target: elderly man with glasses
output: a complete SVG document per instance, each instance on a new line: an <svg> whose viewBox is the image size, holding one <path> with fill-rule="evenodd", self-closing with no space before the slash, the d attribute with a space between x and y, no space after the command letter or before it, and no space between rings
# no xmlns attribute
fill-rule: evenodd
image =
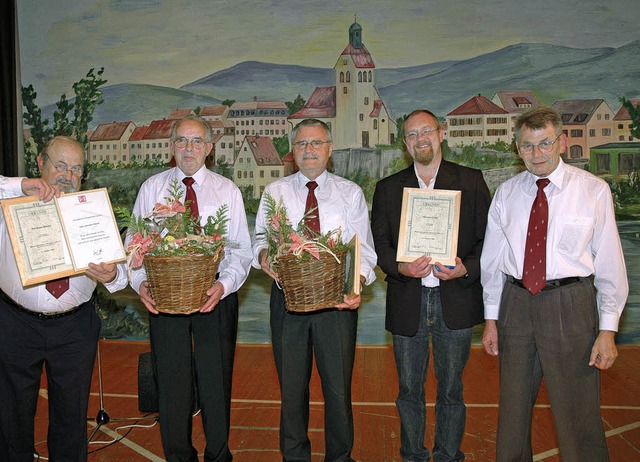
<svg viewBox="0 0 640 462"><path fill-rule="evenodd" d="M49 422L47 442L49 460L82 461L87 459L87 412L92 374L101 322L93 304L93 293L99 280L111 293L126 286L113 281L116 275L116 264L90 264L86 274L23 287L7 232L5 217L0 215L0 371L0 460L9 462L31 460L38 455L34 446L34 421L43 365L47 379ZM74 192L80 189L85 159L84 147L71 137L57 136L48 141L36 161L42 178L33 179L0 177L0 199L27 195L48 201L62 192Z"/></svg>
<svg viewBox="0 0 640 462"><path fill-rule="evenodd" d="M609 461L604 431L600 415L600 371L610 368L617 356L614 338L629 290L623 254L616 223L611 190L605 181L583 170L564 163L560 157L568 147L559 114L551 108L539 107L521 114L515 122L516 147L528 170L504 182L498 189L491 205L481 262L486 324L482 342L489 355L500 356L500 405L497 438L497 461L532 461L531 433L533 408L543 376L546 382L562 460L568 462Z"/></svg>
<svg viewBox="0 0 640 462"><path fill-rule="evenodd" d="M309 413L309 384L314 356L321 381L325 404L325 461L349 461L354 440L353 418L351 407L351 382L356 343L359 296L344 296L343 303L317 311L305 313L287 311L283 292L277 284L278 277L267 261L267 243L263 234L267 226L264 194L257 214L253 248L253 266L262 269L274 279L271 291L271 328L273 352L281 389L280 446L284 461L311 461L311 445L308 435ZM311 220L305 220L314 233L324 233L341 228L343 241L348 242L356 233L362 243L361 280L368 284L375 280L374 270L376 259L369 223L368 210L362 190L352 182L330 173L326 169L333 147L331 131L325 122L315 119L305 119L295 126L290 135L294 158L300 172L269 184L264 192L286 206L289 218L294 227L306 214Z"/></svg>
<svg viewBox="0 0 640 462"><path fill-rule="evenodd" d="M197 382L198 397L206 441L204 461L226 462L232 459L228 444L230 421L232 376L238 324L238 290L247 278L251 263L251 243L241 192L232 181L207 169L204 162L213 148L211 126L199 116L191 115L173 123L170 146L177 166L148 178L141 187L132 212L137 216L144 216L150 213L157 202L162 202L168 195L170 185L176 181L184 188L184 198L191 203L191 214L197 213L201 225L223 205L228 205L227 239L235 245L225 247L225 255L219 266L219 277L207 292L208 298L198 312L186 315L159 313L150 292L144 267L132 271L131 284L148 310L152 357L158 388L160 432L166 460L170 462L198 461L198 454L192 442L193 377ZM126 277L126 269L119 264L118 278Z"/></svg>

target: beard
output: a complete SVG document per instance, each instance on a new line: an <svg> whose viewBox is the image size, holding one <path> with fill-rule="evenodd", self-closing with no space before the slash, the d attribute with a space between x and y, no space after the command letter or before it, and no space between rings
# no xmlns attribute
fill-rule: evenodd
<svg viewBox="0 0 640 462"><path fill-rule="evenodd" d="M70 193L75 192L79 189L76 184L72 181L67 180L65 177L58 177L53 183L59 190L66 193Z"/></svg>
<svg viewBox="0 0 640 462"><path fill-rule="evenodd" d="M434 152L432 146L428 146L428 149L422 148L424 149L414 149L413 157L415 162L425 166L429 165L433 161L434 157Z"/></svg>

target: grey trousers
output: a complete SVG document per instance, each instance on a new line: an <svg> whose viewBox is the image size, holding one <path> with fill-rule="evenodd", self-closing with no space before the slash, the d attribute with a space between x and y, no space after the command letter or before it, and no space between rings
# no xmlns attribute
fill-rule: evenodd
<svg viewBox="0 0 640 462"><path fill-rule="evenodd" d="M543 375L547 386L562 462L607 462L609 458L600 411L600 373L596 367L588 365L592 347L598 332L598 321L595 292L590 279L582 278L579 282L541 292L534 297L526 290L507 282L504 287L498 323L500 376L500 395L497 443L497 462L532 462L531 434L533 409Z"/></svg>

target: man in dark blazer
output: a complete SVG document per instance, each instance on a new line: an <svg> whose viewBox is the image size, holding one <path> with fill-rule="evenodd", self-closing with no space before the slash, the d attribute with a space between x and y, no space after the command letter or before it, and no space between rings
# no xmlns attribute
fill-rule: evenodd
<svg viewBox="0 0 640 462"><path fill-rule="evenodd" d="M483 304L480 280L480 259L490 202L489 190L479 170L464 167L442 159L441 145L444 133L436 116L428 110L415 110L405 119L403 139L407 152L415 162L408 168L379 181L374 194L371 223L378 263L387 276L386 329L392 333L395 358L400 388L396 403L401 423L401 455L404 461L428 461L431 453L424 445L426 410L425 384L429 358L429 339L433 345L434 371L438 382L436 404L436 427L433 455L433 461L463 460L464 454L459 450L465 427L466 409L463 400L462 375L469 356L473 326L483 322ZM446 266L425 255L409 263L396 261L403 193L405 187L412 188L457 190L462 192L456 266Z"/></svg>

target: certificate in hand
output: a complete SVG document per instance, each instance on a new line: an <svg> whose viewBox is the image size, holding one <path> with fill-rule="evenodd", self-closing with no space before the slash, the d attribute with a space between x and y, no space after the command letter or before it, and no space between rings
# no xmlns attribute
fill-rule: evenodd
<svg viewBox="0 0 640 462"><path fill-rule="evenodd" d="M457 252L461 191L445 190L434 190L415 188L404 188L397 254L397 261L404 262L411 262L424 255L430 256L434 262L439 262L445 265L455 265L455 259Z"/></svg>
<svg viewBox="0 0 640 462"><path fill-rule="evenodd" d="M21 197L2 201L2 208L7 225L8 232L23 286L44 282L62 277L85 273L89 263L107 263L123 261L126 257L118 229L106 189L98 189L67 194L46 203L31 197Z"/></svg>

